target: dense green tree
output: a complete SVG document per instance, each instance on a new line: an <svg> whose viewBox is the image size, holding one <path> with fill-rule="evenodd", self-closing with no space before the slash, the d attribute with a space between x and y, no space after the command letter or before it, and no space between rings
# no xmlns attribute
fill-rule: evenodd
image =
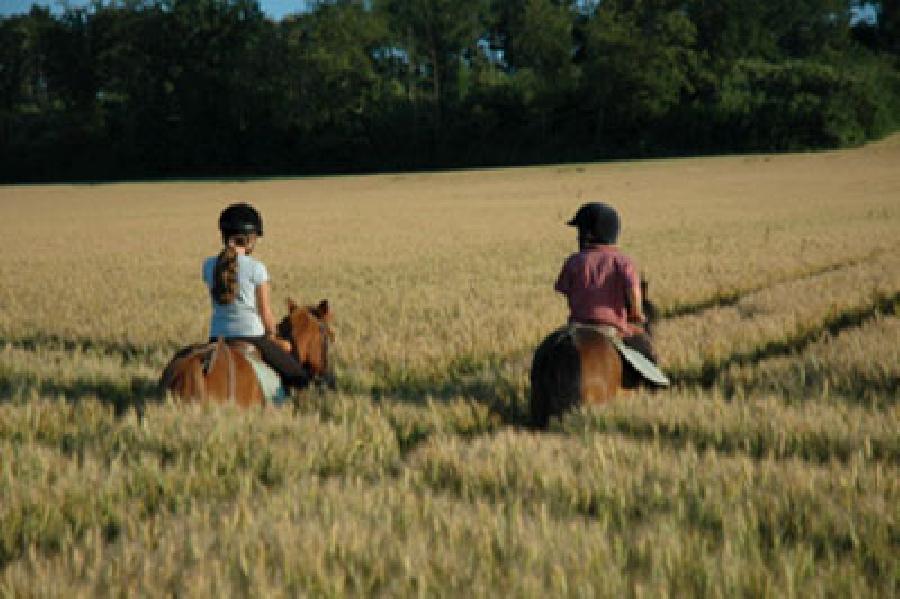
<svg viewBox="0 0 900 599"><path fill-rule="evenodd" d="M895 54L900 54L900 0L882 0L873 4L877 5L878 17L876 27L880 48Z"/></svg>
<svg viewBox="0 0 900 599"><path fill-rule="evenodd" d="M29 58L29 50L27 46L27 39L23 24L24 18L11 18L0 22L0 110L9 111L21 100L24 89Z"/></svg>
<svg viewBox="0 0 900 599"><path fill-rule="evenodd" d="M759 58L771 60L806 57L826 51L844 49L849 39L849 20L853 3L846 0L768 0L764 2L748 2L740 0L690 0L686 3L687 12L697 29L699 46L704 49L713 57L725 62L743 58Z"/></svg>
<svg viewBox="0 0 900 599"><path fill-rule="evenodd" d="M604 2L584 28L584 46L581 57L584 78L582 106L591 111L598 137L597 144L605 149L619 148L627 152L650 152L654 141L654 126L667 118L685 97L692 93L692 78L697 60L695 48L696 29L685 13L674 2L611 2Z"/></svg>
<svg viewBox="0 0 900 599"><path fill-rule="evenodd" d="M401 91L390 87L390 80L378 71L377 57L387 52L388 28L379 15L368 10L359 2L330 2L321 4L315 12L289 18L280 26L288 48L287 76L288 102L287 123L296 136L316 140L307 157L312 160L323 151L330 156L337 156L346 165L352 164L355 158L375 149L369 131L371 120L380 115L381 103L390 100L390 95Z"/></svg>
<svg viewBox="0 0 900 599"><path fill-rule="evenodd" d="M58 15L36 8L26 15L0 19L0 179L11 180L339 171L497 164L696 152L789 149L851 145L882 135L900 125L900 72L897 53L898 1L878 2L879 19L871 25L850 22L851 9L865 3L858 0L716 0L320 0L301 13L277 23L265 17L256 0L124 0L112 4L98 0L87 9L68 10Z"/></svg>
<svg viewBox="0 0 900 599"><path fill-rule="evenodd" d="M446 104L460 101L465 88L460 85L460 71L478 50L478 42L485 34L485 18L488 7L487 0L379 0L375 5L387 15L394 35L394 45L406 55L412 77L409 84L429 92L435 132L439 138L443 124L444 112Z"/></svg>
<svg viewBox="0 0 900 599"><path fill-rule="evenodd" d="M492 19L488 37L492 54L488 60L506 76L495 83L507 84L508 89L497 89L497 99L507 105L512 93L521 109L519 118L525 131L521 143L545 147L557 144L556 138L563 135L567 124L572 118L572 100L577 87L580 70L574 61L575 51L574 29L575 15L568 3L551 0L515 0L508 2L495 2L492 8ZM509 115L509 106L504 111Z"/></svg>

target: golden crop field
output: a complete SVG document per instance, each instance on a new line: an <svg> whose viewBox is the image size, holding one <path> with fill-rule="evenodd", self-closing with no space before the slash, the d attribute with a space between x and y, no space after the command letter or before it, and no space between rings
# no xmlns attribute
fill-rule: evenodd
<svg viewBox="0 0 900 599"><path fill-rule="evenodd" d="M0 596L500 596L898 596L900 580L900 136L861 148L825 153L713 157L435 173L288 179L0 187ZM178 405L157 396L155 380L176 347L204 339L210 305L199 275L202 259L218 250L216 219L222 207L239 199L254 203L264 215L265 235L256 252L272 274L277 312L288 296L307 303L327 297L334 311L336 392L305 397L297 409L251 411ZM596 198L615 204L623 217L622 246L637 262L663 315L655 337L673 389L625 395L606 407L573 411L541 433L526 428L531 355L541 338L566 319L565 301L551 290L559 268L576 243L565 223L580 203Z"/></svg>

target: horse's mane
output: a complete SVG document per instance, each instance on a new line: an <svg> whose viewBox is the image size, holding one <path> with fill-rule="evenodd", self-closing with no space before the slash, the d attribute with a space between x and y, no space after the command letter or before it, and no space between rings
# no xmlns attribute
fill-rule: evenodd
<svg viewBox="0 0 900 599"><path fill-rule="evenodd" d="M291 336L293 325L291 320L294 311L289 308L289 312L279 322L276 327L276 332L277 336L288 340ZM295 309L301 310L301 315L314 322L318 321L316 314L317 305L307 305L303 306L295 305Z"/></svg>
<svg viewBox="0 0 900 599"><path fill-rule="evenodd" d="M292 329L292 325L290 319L290 313L281 319L278 323L276 327L276 333L279 338L285 339L289 339L291 335Z"/></svg>

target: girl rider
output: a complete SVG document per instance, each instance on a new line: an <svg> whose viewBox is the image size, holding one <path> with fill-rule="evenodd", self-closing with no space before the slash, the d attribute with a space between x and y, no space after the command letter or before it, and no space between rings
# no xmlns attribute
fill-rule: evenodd
<svg viewBox="0 0 900 599"><path fill-rule="evenodd" d="M212 307L210 330L210 341L220 338L249 342L258 349L264 361L277 371L286 385L301 388L308 384L309 378L304 368L290 353L290 342L275 338L276 324L270 305L270 286L268 272L263 263L251 257L257 241L263 234L262 219L258 212L247 203L235 203L221 211L218 223L224 247L218 255L209 257L203 263L203 279L209 289Z"/></svg>

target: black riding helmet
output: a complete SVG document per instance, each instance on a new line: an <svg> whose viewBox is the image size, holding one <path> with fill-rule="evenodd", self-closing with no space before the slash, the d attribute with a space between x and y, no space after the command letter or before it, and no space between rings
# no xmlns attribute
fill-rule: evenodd
<svg viewBox="0 0 900 599"><path fill-rule="evenodd" d="M567 224L576 227L586 241L604 244L614 244L619 234L620 228L619 216L613 207L601 202L591 202L583 205L579 208L575 215Z"/></svg>
<svg viewBox="0 0 900 599"><path fill-rule="evenodd" d="M250 205L242 202L230 205L221 212L219 219L219 228L223 236L233 234L255 234L261 238L263 235L263 226L261 217L257 210Z"/></svg>

